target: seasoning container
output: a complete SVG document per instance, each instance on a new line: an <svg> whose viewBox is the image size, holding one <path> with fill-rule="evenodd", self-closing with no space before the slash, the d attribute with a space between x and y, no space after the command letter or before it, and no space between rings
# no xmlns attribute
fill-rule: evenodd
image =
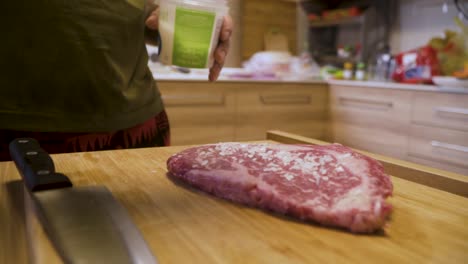
<svg viewBox="0 0 468 264"><path fill-rule="evenodd" d="M214 59L214 51L218 43L219 36L223 21L223 17L227 14L229 9L226 0L161 0L159 6L160 10L159 21L159 31L161 38L161 49L159 57L162 64L182 67L187 68L209 68L213 65Z"/></svg>
<svg viewBox="0 0 468 264"><path fill-rule="evenodd" d="M346 80L352 80L353 78L353 64L349 62L345 62L344 65L343 78Z"/></svg>
<svg viewBox="0 0 468 264"><path fill-rule="evenodd" d="M365 66L366 65L362 62L360 62L357 64L355 78L357 80L361 80L361 81L366 79Z"/></svg>

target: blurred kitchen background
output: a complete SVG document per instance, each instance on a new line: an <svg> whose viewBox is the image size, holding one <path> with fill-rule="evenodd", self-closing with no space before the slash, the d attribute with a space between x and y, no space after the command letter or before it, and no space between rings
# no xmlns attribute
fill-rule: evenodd
<svg viewBox="0 0 468 264"><path fill-rule="evenodd" d="M463 72L467 56L467 37L468 0L323 0L229 0L230 12L235 24L231 47L222 78L273 79L299 79L322 78L391 81L410 83L433 83L432 76L452 75L457 71ZM179 68L165 67L157 63L157 47L148 47L149 53L153 55L150 64L155 72L165 73L180 72ZM192 70L192 75L204 74L204 70Z"/></svg>
<svg viewBox="0 0 468 264"><path fill-rule="evenodd" d="M158 64L157 47L148 47L151 58L149 64L165 104L171 125L172 145L184 145L234 141L264 140L268 130L279 130L329 142L335 142L352 147L400 159L468 175L468 28L467 24L468 0L363 0L357 1L317 0L288 1L284 0L229 0L230 12L235 24L230 51L219 80L213 83L207 81L208 69L185 69Z"/></svg>

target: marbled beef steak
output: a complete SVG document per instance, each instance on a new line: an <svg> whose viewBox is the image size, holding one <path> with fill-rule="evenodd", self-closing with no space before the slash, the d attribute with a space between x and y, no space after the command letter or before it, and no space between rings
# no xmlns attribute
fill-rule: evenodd
<svg viewBox="0 0 468 264"><path fill-rule="evenodd" d="M392 194L392 184L389 176L384 173L382 164L371 158L358 153L347 147L337 144L323 146L305 145L228 143L219 143L190 148L174 155L168 159L167 166L171 175L199 189L225 199L255 207L270 210L305 220L311 220L324 225L344 228L356 233L368 233L382 228L393 207L384 200Z"/></svg>

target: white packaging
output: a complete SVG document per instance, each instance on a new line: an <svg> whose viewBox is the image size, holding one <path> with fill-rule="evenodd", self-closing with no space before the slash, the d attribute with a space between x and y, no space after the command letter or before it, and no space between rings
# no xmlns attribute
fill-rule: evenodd
<svg viewBox="0 0 468 264"><path fill-rule="evenodd" d="M160 0L159 31L161 38L160 62L166 65L173 65L190 68L209 68L213 65L214 59L214 50L218 44L219 36L223 21L223 17L227 14L228 10L227 4L225 0Z"/></svg>

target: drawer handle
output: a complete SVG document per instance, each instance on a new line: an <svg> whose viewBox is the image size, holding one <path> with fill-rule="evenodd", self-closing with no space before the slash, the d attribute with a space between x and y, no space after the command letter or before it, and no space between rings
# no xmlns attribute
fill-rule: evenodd
<svg viewBox="0 0 468 264"><path fill-rule="evenodd" d="M311 96L307 95L260 95L260 101L264 104L309 104L311 101Z"/></svg>
<svg viewBox="0 0 468 264"><path fill-rule="evenodd" d="M468 147L458 145L447 143L436 141L431 141L431 143L432 147L439 148L440 148L457 151L461 152L468 153Z"/></svg>
<svg viewBox="0 0 468 264"><path fill-rule="evenodd" d="M222 95L163 95L162 98L163 101L166 106L194 106L196 105L201 106L205 105L206 106L219 106L224 105L225 101L225 97Z"/></svg>
<svg viewBox="0 0 468 264"><path fill-rule="evenodd" d="M352 98L343 97L339 97L339 103L344 106L354 106L359 108L363 108L377 110L383 110L387 111L393 108L393 102L385 101L380 101L364 99Z"/></svg>
<svg viewBox="0 0 468 264"><path fill-rule="evenodd" d="M435 113L440 115L449 114L459 115L464 116L468 116L468 109L466 108L447 107L438 107L434 108L434 110Z"/></svg>

